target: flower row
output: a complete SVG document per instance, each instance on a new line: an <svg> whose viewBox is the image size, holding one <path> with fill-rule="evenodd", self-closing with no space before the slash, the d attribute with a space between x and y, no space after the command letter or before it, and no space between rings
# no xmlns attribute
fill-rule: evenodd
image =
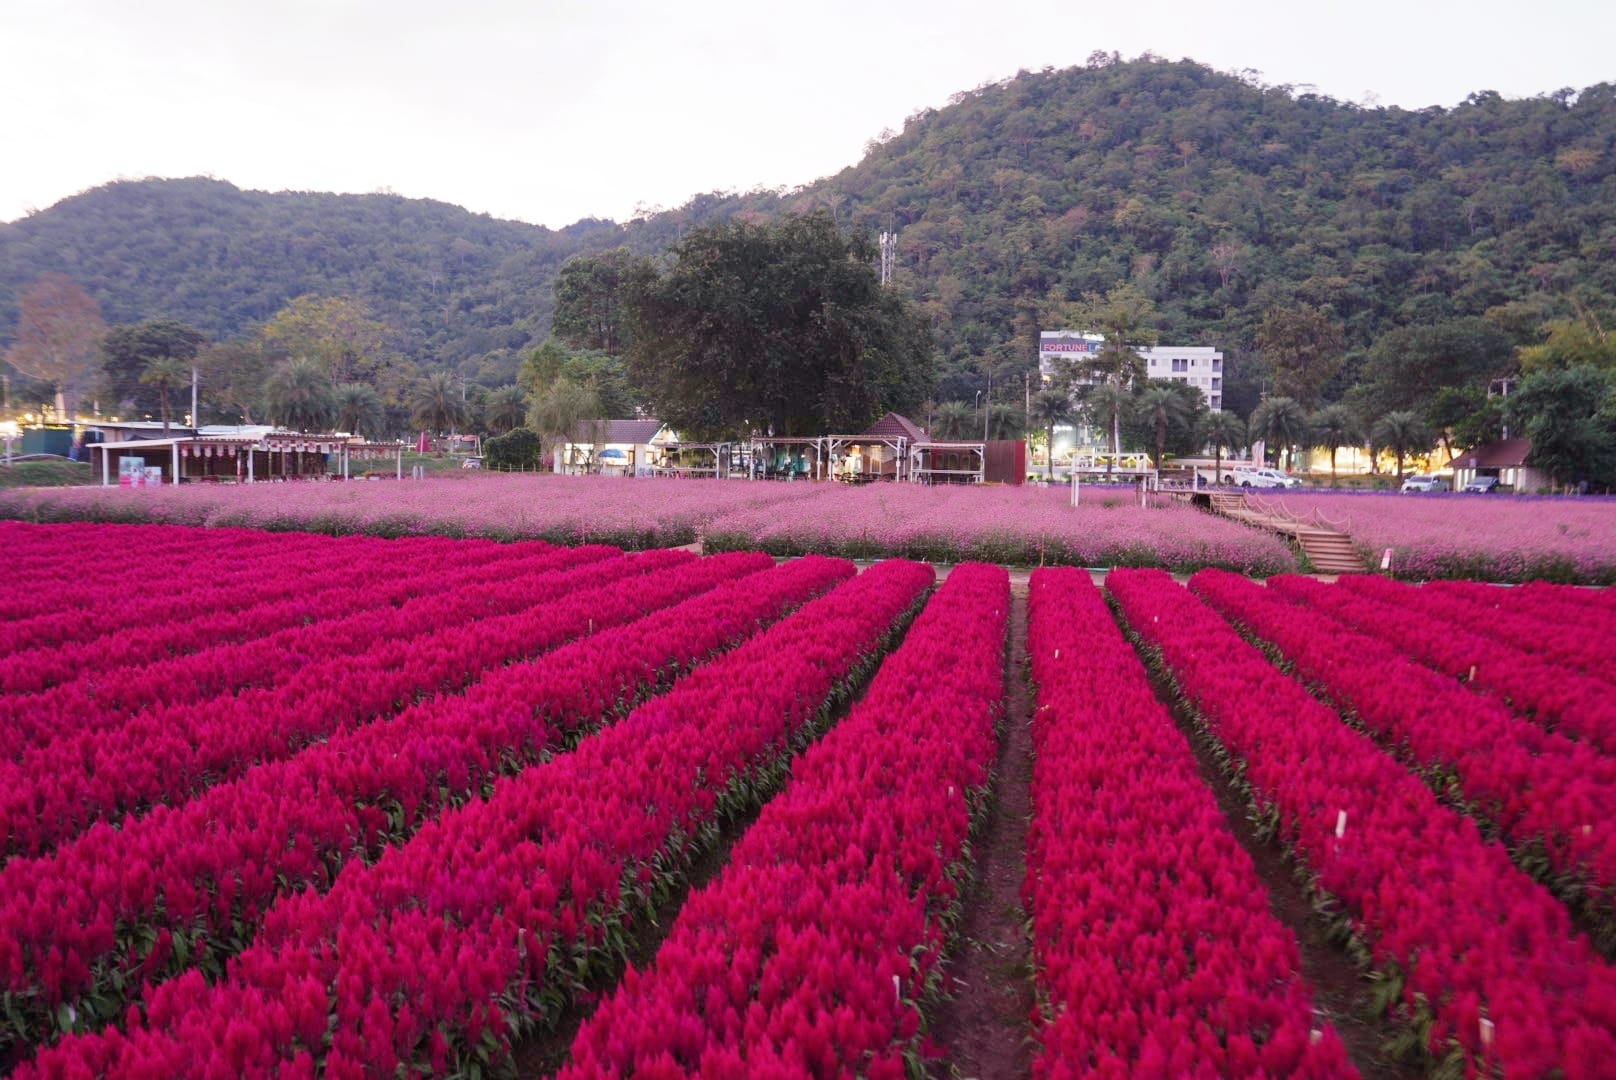
<svg viewBox="0 0 1616 1080"><path fill-rule="evenodd" d="M378 638L382 624L363 615L463 587L494 584L513 575L542 572L611 556L616 549L588 548L580 555L536 545L527 545L494 562L470 552L470 559L451 550L411 558L378 558L313 572L295 565L264 567L263 573L283 594L255 603L252 594L226 587L178 617L146 620L112 605L107 613L112 635L60 646L32 648L11 658L0 678L9 695L0 698L0 727L28 729L27 719L41 714L93 718L96 723L150 706L196 700L260 681L282 652L313 659L339 651L350 651ZM36 700L25 695L47 691Z"/></svg>
<svg viewBox="0 0 1616 1080"><path fill-rule="evenodd" d="M1024 905L1030 913L1038 987L1044 1006L1034 1076L1356 1076L1334 1029L1317 1020L1295 937L1272 915L1268 894L1249 855L1239 846L1199 773L1195 757L1085 571L1041 569L1030 580L1028 651L1038 700L1032 728L1035 754Z"/></svg>
<svg viewBox="0 0 1616 1080"><path fill-rule="evenodd" d="M1453 624L1533 656L1535 662L1545 662L1601 679L1608 687L1616 686L1616 650L1611 650L1609 634L1616 630L1616 617L1587 604L1551 604L1540 610L1502 610L1498 606L1438 588L1418 587L1376 576L1356 575L1341 579L1341 584L1357 594L1414 611L1432 620ZM1567 632L1569 624L1579 632ZM1494 593L1506 591L1492 586Z"/></svg>
<svg viewBox="0 0 1616 1080"><path fill-rule="evenodd" d="M721 876L689 898L647 972L632 973L578 1033L564 1077L631 1075L725 1077L853 1075L902 1078L906 1056L920 1052L920 1000L934 989L963 870L972 805L987 783L996 750L995 726L1002 707L1009 580L1003 568L966 563L955 569L851 714L793 765L788 785L738 841Z"/></svg>
<svg viewBox="0 0 1616 1080"><path fill-rule="evenodd" d="M1616 896L1616 759L1547 731L1514 715L1500 702L1473 694L1456 682L1405 657L1385 641L1349 629L1319 611L1289 603L1247 579L1218 571L1205 571L1192 578L1191 589L1223 615L1277 648L1304 681L1314 685L1445 792L1452 782L1463 801L1496 826L1517 850L1541 849L1551 869L1566 880L1590 885L1590 896Z"/></svg>
<svg viewBox="0 0 1616 1080"><path fill-rule="evenodd" d="M310 572L357 568L372 560L388 560L386 542L349 543L337 550L292 538L286 544L248 553L224 544L214 548L187 549L167 558L151 561L141 549L138 573L147 580L161 580L165 588L146 591L130 589L133 577L128 562L112 559L119 569L116 579L99 583L93 618L82 606L64 607L54 590L81 584L85 564L108 560L106 546L98 556L62 551L50 555L54 582L7 569L14 588L44 594L50 609L36 614L15 616L0 627L0 652L15 654L27 649L57 647L88 641L147 624L183 619L227 605L240 606L239 595L254 603L291 594ZM107 533L103 543L114 542L117 534ZM406 557L401 550L392 559Z"/></svg>
<svg viewBox="0 0 1616 1080"><path fill-rule="evenodd" d="M0 830L8 854L42 852L99 820L113 821L157 803L175 804L258 763L287 757L307 743L398 710L431 693L473 683L484 669L543 651L589 628L591 615L584 593L605 588L620 579L692 561L689 553L669 551L598 560L570 570L529 576L431 597L368 617L393 630L354 656L339 654L305 664L296 654L278 657L286 674L268 687L140 713L109 730L79 733L27 752L19 763L0 765Z"/></svg>
<svg viewBox="0 0 1616 1080"><path fill-rule="evenodd" d="M1184 695L1229 756L1257 809L1320 889L1344 906L1351 927L1369 948L1373 963L1400 993L1395 1018L1409 1025L1426 1051L1440 1061L1462 1059L1481 1074L1592 1076L1616 1055L1616 977L1585 938L1574 934L1566 908L1514 866L1501 846L1484 841L1474 821L1441 805L1432 791L1278 669L1205 604L1160 571L1115 571L1107 582L1129 623L1160 656Z"/></svg>
<svg viewBox="0 0 1616 1080"><path fill-rule="evenodd" d="M1616 634L1616 603L1611 602L1612 590L1583 588L1539 581L1516 587L1506 588L1472 581L1435 581L1425 584L1433 593L1463 598L1492 611L1509 612L1565 626L1587 626L1604 633Z"/></svg>
<svg viewBox="0 0 1616 1080"><path fill-rule="evenodd" d="M309 1074L318 1059L326 1076L394 1075L403 1063L412 1071L468 1072L508 1053L511 1030L551 1020L571 996L612 965L625 947L625 933L678 878L690 854L715 832L718 819L757 797L756 787L780 771L793 740L800 739L933 578L929 567L888 561L841 586L578 744L575 750L496 782L492 793L437 818L372 865L349 863L326 895L308 892L282 897L268 913L255 940L212 986L196 971L153 989L143 1016L131 1009L126 1029L67 1039L18 1075L214 1075Z"/></svg>
<svg viewBox="0 0 1616 1080"><path fill-rule="evenodd" d="M7 521L0 536L7 552L7 576L18 588L0 599L0 618L11 621L57 612L65 605L92 604L107 592L142 578L141 569L155 566L172 572L177 580L203 580L191 571L192 559L234 558L242 561L279 547L285 540L243 530L200 530L179 526L110 526L101 524L35 525ZM126 557L130 552L138 552L138 564Z"/></svg>
<svg viewBox="0 0 1616 1080"><path fill-rule="evenodd" d="M0 919L19 950L0 960L6 988L29 1000L40 1020L29 1025L34 1038L47 1034L62 1003L79 1014L71 1029L86 1030L121 1010L142 979L155 980L210 958L216 966L253 932L274 897L303 886L323 890L349 857L373 858L385 844L401 842L444 807L475 795L500 772L514 771L559 748L569 733L598 722L676 671L691 666L851 574L850 564L822 559L798 561L776 569L765 555L717 556L618 584L588 601L598 632L533 661L496 670L462 696L435 697L385 724L365 725L219 786L174 811L159 810L119 832L99 826L45 860L14 863L0 873Z"/></svg>
<svg viewBox="0 0 1616 1080"><path fill-rule="evenodd" d="M1616 697L1606 683L1569 670L1543 657L1421 612L1414 603L1381 601L1347 589L1332 588L1313 579L1299 576L1280 576L1268 582L1276 594L1321 609L1346 624L1387 641L1434 669L1502 697L1514 708L1545 726L1589 743L1606 752L1616 752Z"/></svg>

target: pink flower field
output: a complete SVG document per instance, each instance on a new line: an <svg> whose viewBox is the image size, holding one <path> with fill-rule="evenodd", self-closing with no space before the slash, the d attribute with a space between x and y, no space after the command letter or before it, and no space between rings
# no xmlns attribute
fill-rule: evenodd
<svg viewBox="0 0 1616 1080"><path fill-rule="evenodd" d="M1616 823L1616 592L1542 583L1523 587L1276 575L1265 584L1212 568L1180 582L1161 569L1040 567L1019 587L1004 566L888 558L861 570L845 559L420 536L395 539L169 525L0 522L7 575L0 608L0 1073L22 1079L553 1076L559 1079L945 1076L1337 1078L1424 1076L1605 1078L1616 1055ZM1061 507L1051 492L563 482L531 486L586 527L638 528L682 490L690 522L822 544L1004 543L1006 519L1043 539L1067 517L1119 553L1217 520L1174 507ZM481 480L287 491L302 512L378 521L489 529L524 504ZM275 508L264 494L204 491L131 506L220 515ZM590 515L585 494L643 493ZM949 533L925 532L925 511L957 522Z"/></svg>
<svg viewBox="0 0 1616 1080"><path fill-rule="evenodd" d="M1142 508L1130 490L1085 490L1079 507L1072 508L1065 488L963 487L932 488L909 485L871 485L850 490L831 485L803 486L803 495L784 502L733 510L709 522L705 534L708 550L758 548L782 555L814 552L859 557L894 555L945 562L976 559L1029 566L1046 563L1089 566L1164 566L1177 569L1214 565L1263 575L1294 564L1291 554L1278 538L1161 498Z"/></svg>
<svg viewBox="0 0 1616 1080"><path fill-rule="evenodd" d="M1410 579L1465 578L1512 582L1537 579L1606 584L1616 583L1616 501L1600 498L1453 495L1291 493L1274 500L1304 518L1316 511L1328 522L1347 532L1377 567L1386 548L1392 549L1392 571L1396 576Z"/></svg>
<svg viewBox="0 0 1616 1080"><path fill-rule="evenodd" d="M1140 508L1131 491L1085 489L1080 508L1071 508L1066 490L1029 487L938 488L888 484L851 488L831 484L626 480L621 478L487 475L406 481L166 487L152 491L93 487L8 492L0 496L0 516L39 521L87 520L244 527L392 536L420 534L542 540L560 544L603 543L635 549L705 542L708 550L762 549L777 555L819 553L861 558L904 557L949 562L977 559L999 563L1163 566L1184 571L1209 565L1263 575L1291 570L1296 564L1283 542L1268 534L1164 500Z"/></svg>

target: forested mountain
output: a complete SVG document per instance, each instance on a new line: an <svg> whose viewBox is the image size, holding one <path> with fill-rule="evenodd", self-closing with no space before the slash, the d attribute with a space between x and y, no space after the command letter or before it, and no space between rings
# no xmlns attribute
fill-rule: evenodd
<svg viewBox="0 0 1616 1080"><path fill-rule="evenodd" d="M460 360L487 350L518 347L545 333L553 297L549 286L555 267L573 253L621 243L621 230L610 222L584 221L560 231L473 214L450 204L383 195L245 192L223 181L195 178L115 182L89 191L0 229L0 328L15 320L18 294L41 272L65 272L97 298L110 324L167 316L193 325L218 338L233 337L268 319L293 298L307 293L358 297L394 328L402 348L425 359Z"/></svg>
<svg viewBox="0 0 1616 1080"><path fill-rule="evenodd" d="M625 225L591 219L558 231L471 214L446 204L381 195L262 194L203 179L111 183L0 229L0 343L8 337L19 291L45 270L66 272L99 299L109 323L169 315L220 337L240 334L304 292L355 295L395 329L402 349L424 363L455 364L537 343L547 332L555 268L570 255L624 245L641 252L659 250L693 223L827 207L844 226L898 230L897 281L931 316L942 361L941 391L968 394L972 369L995 350L1031 357L1039 324L1058 318L1061 304L1129 280L1154 299L1164 341L1218 344L1231 354L1230 404L1248 409L1264 372L1251 350L1265 311L1307 303L1337 320L1355 357L1391 328L1486 313L1527 341L1545 319L1569 314L1576 303L1607 309L1616 291L1616 84L1511 102L1481 91L1453 109L1364 108L1183 63L1096 55L1085 67L1037 72L959 94L944 108L918 113L844 172L789 193L714 194Z"/></svg>

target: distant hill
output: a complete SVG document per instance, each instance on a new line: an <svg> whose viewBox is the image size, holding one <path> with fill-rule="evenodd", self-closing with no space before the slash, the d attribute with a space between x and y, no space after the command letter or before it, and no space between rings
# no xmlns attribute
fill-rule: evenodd
<svg viewBox="0 0 1616 1080"><path fill-rule="evenodd" d="M1563 312L1574 295L1602 307L1616 296L1616 84L1513 102L1483 91L1454 109L1368 109L1216 72L1196 63L1097 58L1085 67L1035 72L959 94L944 108L920 112L845 171L789 193L714 194L627 225L589 219L559 231L472 214L443 203L387 195L263 194L204 179L115 182L0 228L0 342L10 333L18 290L47 269L68 273L98 297L110 322L169 314L222 337L240 333L304 291L360 295L399 330L402 345L423 360L451 363L535 342L547 332L553 272L566 257L619 245L654 252L691 225L744 213L765 216L826 206L845 224L900 232L898 282L932 314L945 373L957 377L988 349L1013 338L1029 343L1044 304L1132 279L1156 299L1169 340L1221 344L1250 383L1258 369L1240 364L1266 308L1301 301L1331 309L1358 350L1392 327L1516 305L1524 317Z"/></svg>

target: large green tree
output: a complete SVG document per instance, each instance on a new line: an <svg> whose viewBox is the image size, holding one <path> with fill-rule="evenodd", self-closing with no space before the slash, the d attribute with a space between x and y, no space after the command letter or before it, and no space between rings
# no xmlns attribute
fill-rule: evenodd
<svg viewBox="0 0 1616 1080"><path fill-rule="evenodd" d="M1525 377L1507 403L1506 412L1512 430L1531 440L1530 463L1549 472L1559 484L1573 484L1585 481L1604 489L1616 485L1616 373L1587 364L1559 369L1542 370Z"/></svg>
<svg viewBox="0 0 1616 1080"><path fill-rule="evenodd" d="M259 337L266 346L293 356L307 358L324 366L332 382L365 381L375 385L390 361L387 351L388 332L384 323L374 317L365 303L352 297L305 294L294 299L260 328Z"/></svg>
<svg viewBox="0 0 1616 1080"><path fill-rule="evenodd" d="M517 374L517 384L530 395L541 393L556 380L562 378L589 389L595 396L604 415L610 418L624 419L635 415L637 402L629 383L627 363L621 358L598 350L569 347L552 335L525 357Z"/></svg>
<svg viewBox="0 0 1616 1080"><path fill-rule="evenodd" d="M1462 437L1487 426L1481 419L1489 412L1488 389L1492 380L1511 371L1515 363L1512 338L1492 320L1472 317L1397 328L1377 339L1358 374L1359 383L1348 396L1362 412L1374 416L1399 411L1414 411L1443 444L1451 460L1455 441L1467 445L1469 440Z"/></svg>
<svg viewBox="0 0 1616 1080"><path fill-rule="evenodd" d="M248 340L212 343L203 347L195 357L200 370L202 404L209 405L233 419L237 412L242 423L253 424L255 410L262 419L266 384L274 370L290 358L266 348L260 341Z"/></svg>
<svg viewBox="0 0 1616 1080"><path fill-rule="evenodd" d="M552 334L575 349L597 351L614 357L622 355L628 345L628 297L633 289L645 285L656 274L650 263L631 254L626 247L619 247L599 254L575 256L562 265L555 279L555 308L552 318Z"/></svg>
<svg viewBox="0 0 1616 1080"><path fill-rule="evenodd" d="M77 396L86 383L106 329L96 301L68 276L52 272L44 274L22 294L15 340L5 355L8 363L20 373L47 382L53 387L58 419L71 417Z"/></svg>
<svg viewBox="0 0 1616 1080"><path fill-rule="evenodd" d="M882 288L875 270L876 250L867 235L845 236L826 213L814 213L760 225L737 221L691 230L672 246L668 269L631 291L630 375L659 417L683 433L704 436L771 430L777 435L857 431L889 409L908 410L926 398L932 378L932 341L927 323L897 290Z"/></svg>
<svg viewBox="0 0 1616 1080"><path fill-rule="evenodd" d="M1256 347L1271 377L1271 390L1275 396L1293 398L1305 408L1317 407L1326 387L1341 369L1345 356L1345 337L1339 324L1326 313L1305 303L1291 307L1272 309L1265 313L1256 335Z"/></svg>
<svg viewBox="0 0 1616 1080"><path fill-rule="evenodd" d="M148 412L159 407L158 394L155 387L143 377L152 361L165 358L176 360L189 371L206 342L206 336L199 330L173 319L159 318L111 328L102 341L100 353L100 386L103 406L116 411Z"/></svg>

